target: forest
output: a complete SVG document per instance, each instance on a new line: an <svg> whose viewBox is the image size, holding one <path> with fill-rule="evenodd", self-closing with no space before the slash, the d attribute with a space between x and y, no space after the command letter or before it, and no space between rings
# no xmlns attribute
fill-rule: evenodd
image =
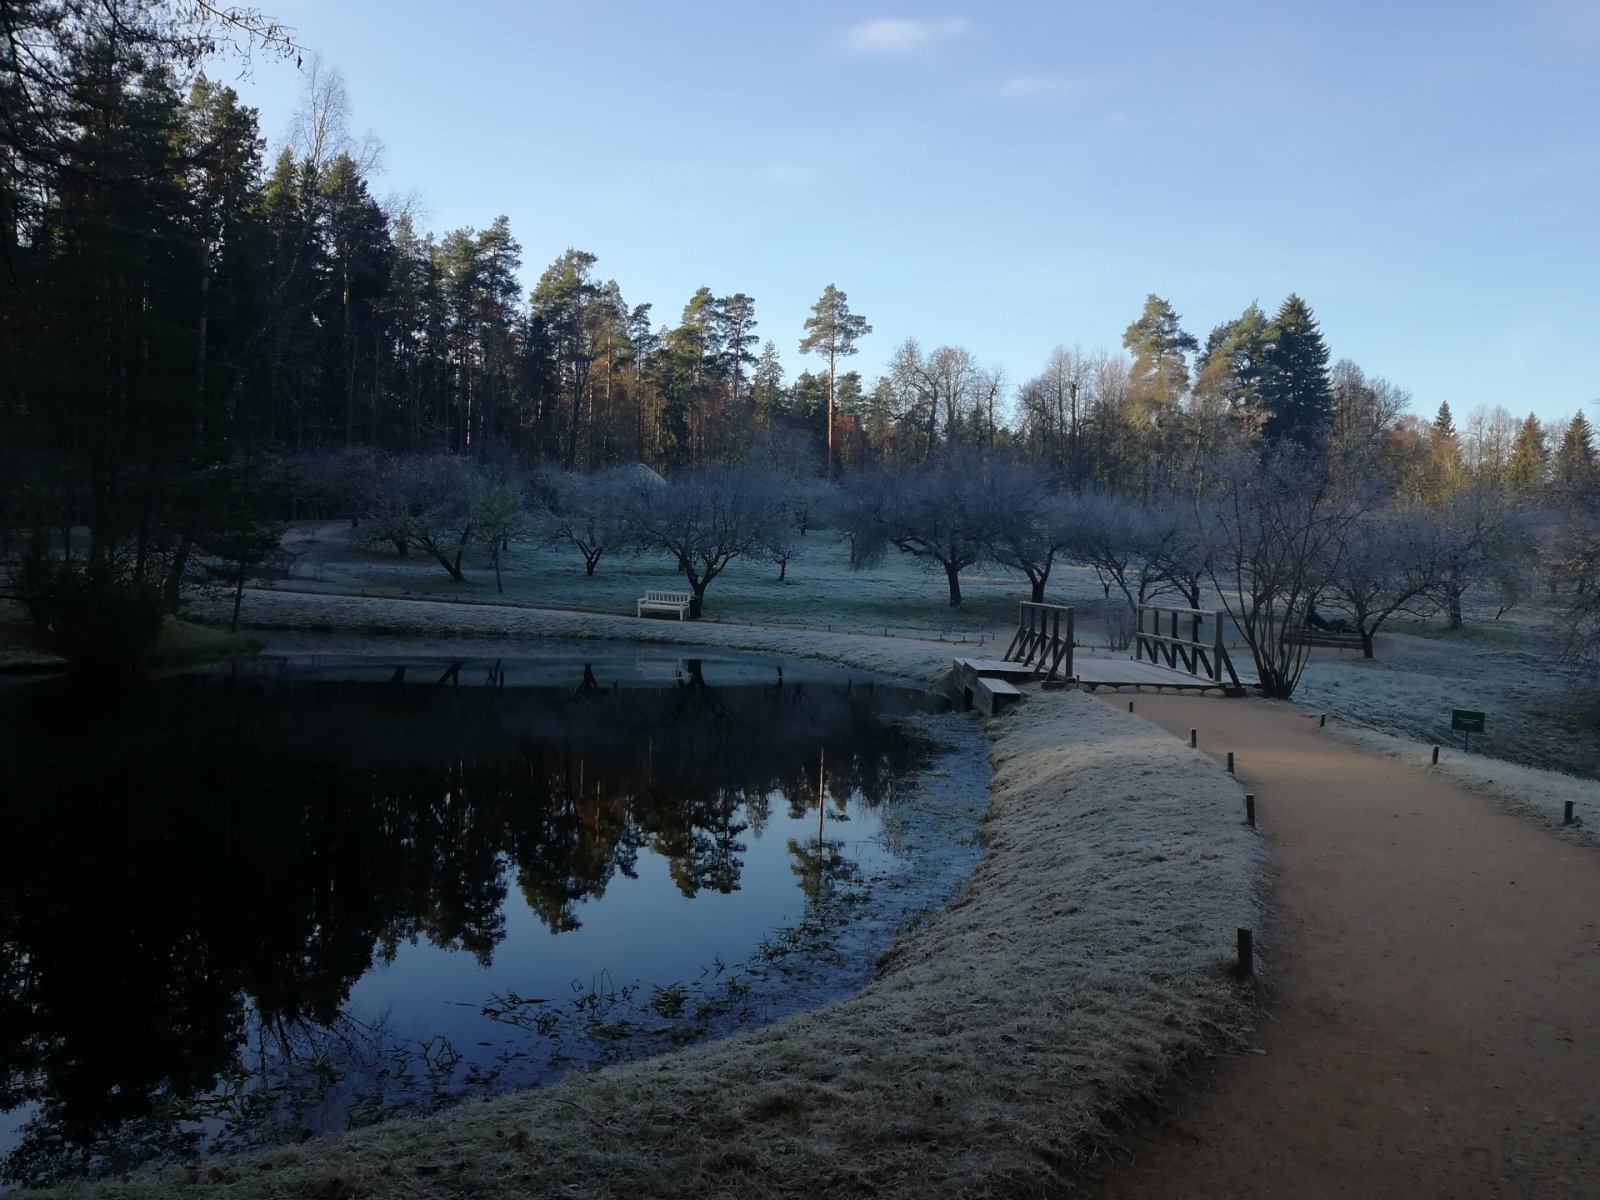
<svg viewBox="0 0 1600 1200"><path fill-rule="evenodd" d="M1168 301L1152 293L1115 350L1053 349L1036 375L1016 381L959 346L903 342L873 379L848 368L872 325L828 282L801 329L762 331L754 296L703 285L673 315L625 293L590 250L568 249L522 290L523 253L508 220L487 210L482 228L422 230L411 203L375 195L378 147L349 128L350 99L338 74L255 10L156 0L0 0L5 40L0 56L0 547L11 595L42 625L92 648L142 636L192 583L242 587L276 552L282 522L307 515L350 517L374 542L434 556L455 577L470 545L495 555L531 530L600 552L647 546L677 556L697 597L728 559L826 523L850 539L852 563L891 548L937 560L959 604L959 570L981 560L1026 573L1037 597L1057 552L1100 557L1120 588L1137 560L1146 576L1128 598L1171 589L1197 598L1200 579L1238 597L1237 621L1267 607L1264 643L1321 598L1366 629L1373 612L1431 597L1456 619L1467 587L1497 587L1507 599L1539 587L1559 612L1567 658L1594 667L1600 560L1596 447L1587 416L1549 423L1496 406L1419 418L1405 389L1332 354L1309 303L1295 294L1194 336ZM215 76L242 57L300 71L305 87L291 138L270 151L255 112ZM1107 528L1150 530L1139 511L1186 512L1187 558L1162 574L1161 553L1112 547ZM617 473L646 467L666 478L679 506L630 495ZM787 378L777 344L783 338L812 368ZM757 475L778 490L758 506L747 484ZM728 524L729 503L762 521Z"/></svg>

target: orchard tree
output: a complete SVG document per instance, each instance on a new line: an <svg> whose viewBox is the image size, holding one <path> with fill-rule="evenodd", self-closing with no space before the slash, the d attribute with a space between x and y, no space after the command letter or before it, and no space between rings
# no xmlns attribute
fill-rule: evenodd
<svg viewBox="0 0 1600 1200"><path fill-rule="evenodd" d="M488 485L476 465L460 456L442 455L388 458L380 470L370 521L361 529L361 541L394 545L403 553L413 547L431 556L457 583L465 580L461 563L467 546L473 541L479 503Z"/></svg>
<svg viewBox="0 0 1600 1200"><path fill-rule="evenodd" d="M512 540L522 536L527 528L527 515L518 489L502 478L484 489L474 503L470 517L471 536L488 550L495 576L497 593L503 593L501 565L502 555L509 547Z"/></svg>
<svg viewBox="0 0 1600 1200"><path fill-rule="evenodd" d="M850 312L845 294L830 283L812 309L812 314L804 323L806 334L799 346L801 354L814 353L826 361L828 368L826 477L831 481L834 469L834 414L836 395L836 373L838 359L857 354L856 342L873 330L863 317Z"/></svg>
<svg viewBox="0 0 1600 1200"><path fill-rule="evenodd" d="M1364 658L1374 658L1374 639L1381 625L1395 613L1433 607L1428 595L1437 590L1446 567L1448 546L1445 527L1438 515L1424 508L1364 512L1355 518L1329 551L1334 562L1325 594L1344 610L1361 638Z"/></svg>
<svg viewBox="0 0 1600 1200"><path fill-rule="evenodd" d="M1303 641L1288 637L1340 568L1348 527L1364 508L1367 498L1357 491L1339 486L1327 470L1324 455L1281 441L1269 447L1263 456L1237 450L1210 463L1206 475L1210 486L1196 497L1197 528L1206 545L1207 575L1251 651L1263 692L1270 698L1289 699L1298 684L1308 653Z"/></svg>
<svg viewBox="0 0 1600 1200"><path fill-rule="evenodd" d="M989 505L992 516L988 558L997 564L1024 574L1029 581L1031 602L1042 603L1055 560L1072 538L1072 505L1061 495L1049 473L1040 467L1012 464L1000 466L992 475Z"/></svg>
<svg viewBox="0 0 1600 1200"><path fill-rule="evenodd" d="M633 468L613 468L590 472L567 472L556 477L536 502L539 524L547 539L575 547L584 559L585 576L593 576L603 555L628 549L633 543L634 521L631 507L635 489L665 489L665 483Z"/></svg>
<svg viewBox="0 0 1600 1200"><path fill-rule="evenodd" d="M852 540L852 565L859 566L879 560L888 546L938 565L945 573L950 607L961 606L960 573L985 558L995 542L996 514L989 464L976 451L949 452L919 470L854 476L846 485L840 507L839 529Z"/></svg>
<svg viewBox="0 0 1600 1200"><path fill-rule="evenodd" d="M781 487L767 474L740 468L713 468L674 476L665 486L641 480L628 493L627 506L634 536L642 547L657 549L672 556L689 585L694 599L692 615L699 617L707 587L734 560L769 548L786 515Z"/></svg>

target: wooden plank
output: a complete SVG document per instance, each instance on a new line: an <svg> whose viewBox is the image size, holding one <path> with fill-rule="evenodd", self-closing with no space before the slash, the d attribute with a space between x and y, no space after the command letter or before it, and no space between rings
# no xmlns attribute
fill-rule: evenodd
<svg viewBox="0 0 1600 1200"><path fill-rule="evenodd" d="M978 677L973 683L974 702L989 715L997 715L1007 706L1021 699L1023 694L1015 687L1004 680L986 677Z"/></svg>
<svg viewBox="0 0 1600 1200"><path fill-rule="evenodd" d="M957 667L966 667L978 675L1006 678L1030 678L1035 672L1035 667L1026 663L991 659L957 658L954 661Z"/></svg>
<svg viewBox="0 0 1600 1200"><path fill-rule="evenodd" d="M1215 680L1149 663L1129 660L1091 659L1080 658L1076 665L1076 676L1081 687L1107 687L1144 686L1199 690L1219 688L1224 685Z"/></svg>

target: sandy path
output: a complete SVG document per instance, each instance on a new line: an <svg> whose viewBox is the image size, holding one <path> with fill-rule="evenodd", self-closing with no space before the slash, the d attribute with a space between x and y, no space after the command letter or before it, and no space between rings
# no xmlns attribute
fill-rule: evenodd
<svg viewBox="0 0 1600 1200"><path fill-rule="evenodd" d="M1096 1193L1107 1200L1332 1197L1462 1200L1479 1197L1600 1197L1600 851L1570 845L1492 807L1488 801L1319 733L1316 721L1277 704L1123 693L1102 698L1158 722L1182 738L1197 727L1201 748L1218 756L1236 751L1240 777L1257 796L1259 824L1273 854L1275 926L1261 950L1275 992L1258 1044L1266 1053L1228 1060L1184 1095L1172 1125L1129 1139L1133 1161L1112 1168Z"/></svg>

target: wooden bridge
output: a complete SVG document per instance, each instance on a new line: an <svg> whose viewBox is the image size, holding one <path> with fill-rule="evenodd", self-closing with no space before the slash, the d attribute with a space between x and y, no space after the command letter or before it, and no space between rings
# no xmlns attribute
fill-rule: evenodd
<svg viewBox="0 0 1600 1200"><path fill-rule="evenodd" d="M1075 655L1075 611L1069 607L1026 602L1021 605L1017 631L1002 659L957 658L953 662L955 677L967 708L975 705L992 714L1021 698L1017 684L1038 679L1045 688L1071 686L1088 689L1133 687L1197 691L1218 690L1229 696L1241 696L1256 680L1240 678L1223 643L1224 613L1184 608L1138 606L1132 660ZM1201 637L1209 624L1210 639Z"/></svg>

